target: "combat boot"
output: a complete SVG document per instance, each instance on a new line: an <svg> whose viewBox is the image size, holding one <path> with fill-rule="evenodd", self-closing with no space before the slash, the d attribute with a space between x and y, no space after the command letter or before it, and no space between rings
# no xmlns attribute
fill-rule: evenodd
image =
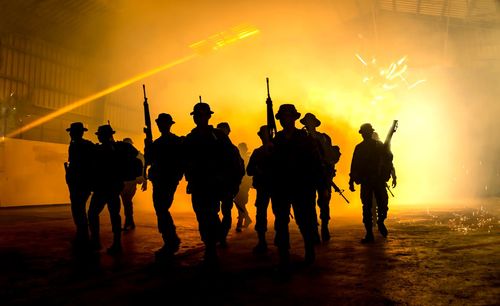
<svg viewBox="0 0 500 306"><path fill-rule="evenodd" d="M121 239L121 233L119 234L114 234L113 242L111 246L107 249L107 253L110 255L114 255L118 254L122 252Z"/></svg>
<svg viewBox="0 0 500 306"><path fill-rule="evenodd" d="M328 222L323 222L321 228L321 234L322 240L323 242L327 242L331 239L328 226Z"/></svg>
<svg viewBox="0 0 500 306"><path fill-rule="evenodd" d="M258 236L259 240L257 245L253 248L253 253L256 254L262 254L266 253L268 249L265 235L265 231L264 233L260 232L258 232Z"/></svg>
<svg viewBox="0 0 500 306"><path fill-rule="evenodd" d="M388 234L388 231L383 221L379 221L378 224L378 229L381 234L384 238L386 238Z"/></svg>

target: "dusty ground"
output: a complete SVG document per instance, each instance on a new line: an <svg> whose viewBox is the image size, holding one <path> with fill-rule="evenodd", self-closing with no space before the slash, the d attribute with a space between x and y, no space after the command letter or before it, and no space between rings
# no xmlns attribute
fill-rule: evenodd
<svg viewBox="0 0 500 306"><path fill-rule="evenodd" d="M124 235L124 254L113 258L103 252L88 256L76 256L71 252L68 241L72 238L73 228L68 206L58 206L0 210L0 305L146 305L157 299L167 305L447 305L500 305L500 199L491 199L482 201L479 206L439 211L416 210L390 211L391 216L387 223L390 231L387 241L378 236L374 245L361 245L358 240L363 236L362 225L356 220L334 217L332 224L333 241L317 247L317 262L311 267L304 267L302 242L295 226L292 226L292 278L286 281L280 278L275 268L277 262L276 251L272 246L268 256L256 257L250 252L257 240L251 228L240 234L232 234L228 248L219 250L222 264L219 271L206 271L199 267L202 250L193 216L187 213L175 215L183 245L175 262L168 264L155 263L153 251L162 245L156 231L154 215L150 212L136 211L137 229ZM110 229L107 214L101 220L104 246L110 243ZM267 237L272 242L272 230Z"/></svg>

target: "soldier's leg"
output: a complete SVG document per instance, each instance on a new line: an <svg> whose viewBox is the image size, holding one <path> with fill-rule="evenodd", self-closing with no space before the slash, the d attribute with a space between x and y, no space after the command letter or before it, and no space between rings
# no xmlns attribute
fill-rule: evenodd
<svg viewBox="0 0 500 306"><path fill-rule="evenodd" d="M305 250L305 261L308 263L313 263L315 259L315 252L314 247L315 241L315 237L317 230L315 212L315 191L311 189L312 190L304 190L296 195L295 200L294 198L293 208L296 222L303 237Z"/></svg>
<svg viewBox="0 0 500 306"><path fill-rule="evenodd" d="M256 221L255 230L258 235L258 243L253 252L260 253L267 251L266 233L267 231L267 212L270 200L270 195L268 191L263 189L256 189L256 200L255 204L256 208Z"/></svg>
<svg viewBox="0 0 500 306"><path fill-rule="evenodd" d="M323 241L330 241L330 234L328 225L330 218L330 211L331 191L331 187L326 188L328 189L318 191L318 200L317 202L320 210L321 230L321 234Z"/></svg>
<svg viewBox="0 0 500 306"><path fill-rule="evenodd" d="M111 192L108 196L108 209L112 228L113 236L113 243L109 249L108 247L108 253L116 253L121 251L121 220L120 211L121 205L120 201L119 192Z"/></svg>
<svg viewBox="0 0 500 306"><path fill-rule="evenodd" d="M90 233L91 247L97 250L101 248L100 241L100 224L99 215L103 210L106 203L106 198L104 194L100 191L95 191L92 196L90 202L88 212L88 217Z"/></svg>
<svg viewBox="0 0 500 306"><path fill-rule="evenodd" d="M384 183L380 183L375 186L374 191L374 195L376 199L377 206L378 220L377 222L379 231L383 237L387 237L388 231L384 223L385 219L387 218L388 206L388 196L386 188Z"/></svg>
<svg viewBox="0 0 500 306"><path fill-rule="evenodd" d="M289 225L290 217L289 219L291 205L290 201L283 195L279 194L273 194L272 199L272 209L275 216L275 221L274 225L275 233L275 237L274 244L277 246L281 265L289 265L289 251L290 247L289 230Z"/></svg>
<svg viewBox="0 0 500 306"><path fill-rule="evenodd" d="M158 229L162 236L164 243L163 248L159 250L160 252L164 251L171 254L175 253L179 249L180 241L179 237L177 236L176 229L173 219L169 210L172 205L177 184L161 182L156 180L153 184L153 203L157 217Z"/></svg>
<svg viewBox="0 0 500 306"><path fill-rule="evenodd" d="M231 212L233 205L233 200L232 195L228 194L223 197L220 204L222 216L220 239L221 244L224 245L226 244L226 239L231 227L232 223L232 219Z"/></svg>
<svg viewBox="0 0 500 306"><path fill-rule="evenodd" d="M70 193L71 209L73 218L76 228L76 244L81 244L79 243L85 244L88 242L89 236L88 222L86 208L86 204L91 192L89 189L78 186L73 186L69 188Z"/></svg>
<svg viewBox="0 0 500 306"><path fill-rule="evenodd" d="M366 231L366 235L364 239L362 239L362 243L366 243L373 242L374 240L372 226L373 228L372 217L372 213L373 187L369 184L361 184L361 189L360 191L363 210L363 221Z"/></svg>
<svg viewBox="0 0 500 306"><path fill-rule="evenodd" d="M121 196L123 204L124 210L125 221L124 222L124 229L126 230L130 228L131 229L135 228L135 223L133 217L133 201L132 201L137 189L135 181L131 181L129 182L125 182L123 190L121 192Z"/></svg>
<svg viewBox="0 0 500 306"><path fill-rule="evenodd" d="M218 215L219 209L219 205L217 198L208 193L200 193L194 192L192 195L192 201L193 207L199 226L199 230L201 238L205 246L205 260L210 263L217 261L216 244L219 238L221 223Z"/></svg>

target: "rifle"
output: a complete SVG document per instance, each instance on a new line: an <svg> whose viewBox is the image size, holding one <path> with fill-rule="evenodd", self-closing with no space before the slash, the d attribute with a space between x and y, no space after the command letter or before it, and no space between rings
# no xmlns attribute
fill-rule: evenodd
<svg viewBox="0 0 500 306"><path fill-rule="evenodd" d="M392 197L395 197L388 184L386 183L385 185L387 190L388 190Z"/></svg>
<svg viewBox="0 0 500 306"><path fill-rule="evenodd" d="M270 78L266 77L267 89L267 97L266 101L267 109L267 126L269 135L269 140L273 139L273 138L277 131L275 119L274 117L273 106L272 100L270 96L269 83L269 79Z"/></svg>
<svg viewBox="0 0 500 306"><path fill-rule="evenodd" d="M344 196L343 191L345 190L341 190L332 180L331 183L331 184L335 192L339 193L347 203L348 204L350 203L346 197Z"/></svg>
<svg viewBox="0 0 500 306"><path fill-rule="evenodd" d="M394 120L392 125L384 142L384 145L388 151L390 151L390 147L393 134L395 133L398 127L398 120Z"/></svg>
<svg viewBox="0 0 500 306"><path fill-rule="evenodd" d="M144 140L145 146L145 150L146 152L146 147L149 147L153 142L152 130L151 125L151 121L148 102L147 100L146 91L145 85L143 84L144 103L143 101L144 112L145 126L143 130L145 134L145 138ZM147 167L149 163L146 159L143 169L143 175L146 180L147 178Z"/></svg>

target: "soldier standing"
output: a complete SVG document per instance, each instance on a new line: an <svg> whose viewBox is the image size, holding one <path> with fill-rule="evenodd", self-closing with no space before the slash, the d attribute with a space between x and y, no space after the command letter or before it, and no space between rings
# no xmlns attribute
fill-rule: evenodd
<svg viewBox="0 0 500 306"><path fill-rule="evenodd" d="M356 146L354 151L351 165L349 186L351 191L355 192L354 184L361 184L361 189L360 193L363 209L363 221L366 231L366 236L360 242L365 243L374 242L372 218L372 214L373 196L376 200L378 217L378 228L383 237L386 237L388 233L384 223L387 216L388 206L388 197L386 189L386 182L380 172L380 165L386 154L383 143L372 138L374 130L370 123L366 123L360 126L359 133L363 136L363 141Z"/></svg>
<svg viewBox="0 0 500 306"><path fill-rule="evenodd" d="M74 122L65 130L69 132L71 139L68 151L68 162L64 164L66 171L66 180L69 190L70 196L72 217L76 226L76 237L73 244L77 248L86 247L89 239L88 228L88 223L86 209L86 204L91 192L91 168L94 157L95 145L90 141L83 138L84 132L89 130L80 122Z"/></svg>
<svg viewBox="0 0 500 306"><path fill-rule="evenodd" d="M275 243L278 248L281 268L288 269L290 244L288 227L290 212L292 206L297 224L303 237L305 248L305 260L309 265L315 261L314 238L317 231L317 223L315 211L315 198L316 190L326 190L328 182L323 172L320 156L314 141L306 132L295 127L295 122L300 116L293 104L282 104L275 117L279 120L283 130L278 132L273 140L272 166L272 206L275 217Z"/></svg>
<svg viewBox="0 0 500 306"><path fill-rule="evenodd" d="M169 210L172 205L177 187L184 173L184 167L182 147L182 138L174 134L170 131L174 122L170 114L160 113L155 121L161 134L152 144L145 147L145 156L147 164L151 165L149 170L148 179L153 183L153 203L157 218L158 225L158 229L162 236L164 243L163 247L156 251L156 256L170 256L177 252L181 241L176 232L176 228L173 219Z"/></svg>
<svg viewBox="0 0 500 306"><path fill-rule="evenodd" d="M123 188L125 177L126 167L128 167L131 160L137 156L138 151L130 144L123 142L115 142L113 135L115 132L109 124L100 126L96 134L100 143L97 145L94 165L93 194L90 203L88 212L91 238L91 245L94 250L98 250L101 248L100 239L100 226L99 215L107 204L110 217L113 235L113 244L106 250L110 254L115 254L121 252L121 238L120 193Z"/></svg>
<svg viewBox="0 0 500 306"><path fill-rule="evenodd" d="M262 142L262 145L253 151L250 157L246 170L248 175L253 177L252 181L252 185L256 190L256 198L255 202L256 210L256 221L255 230L258 235L258 244L254 247L253 252L257 254L265 253L267 250L266 234L267 230L267 212L271 196L271 180L270 175L271 163L271 143L267 126L265 125L260 127L258 134Z"/></svg>
<svg viewBox="0 0 500 306"><path fill-rule="evenodd" d="M234 146L225 133L208 124L210 118L213 113L207 103L202 102L195 104L192 114L196 127L186 136L185 143L186 170L185 175L188 185L188 192L192 197L192 203L199 225L200 236L205 246L204 262L209 265L217 264L217 256L216 245L221 233L221 223L218 215L221 199L230 192L236 194L240 181L234 180Z"/></svg>
<svg viewBox="0 0 500 306"><path fill-rule="evenodd" d="M307 132L316 142L319 152L320 152L324 171L328 177L329 181L333 180L336 172L335 164L339 161L340 153L338 146L332 146L331 138L327 134L317 131L316 129L321 123L314 114L308 113L299 121L304 125ZM320 210L321 230L321 236L323 241L325 242L330 240L330 234L328 225L330 218L331 185L327 185L326 190L318 190L317 204Z"/></svg>
<svg viewBox="0 0 500 306"><path fill-rule="evenodd" d="M123 229L124 231L131 230L135 229L135 224L133 216L133 197L135 196L137 189L137 184L142 184L144 180L143 175L144 156L138 151L137 155L131 162L126 169L124 186L120 194L122 201L124 212L125 219ZM123 142L128 143L133 146L133 142L132 139L127 137L123 139Z"/></svg>
<svg viewBox="0 0 500 306"><path fill-rule="evenodd" d="M252 222L252 221L246 208L246 204L248 203L249 191L251 184L251 179L248 175L244 175L239 186L238 192L234 198L234 202L236 207L238 211L238 219L236 229L237 232L241 232L243 227L247 228ZM243 142L243 143L238 144L237 148L245 166L247 165L249 160L248 149L247 144Z"/></svg>

